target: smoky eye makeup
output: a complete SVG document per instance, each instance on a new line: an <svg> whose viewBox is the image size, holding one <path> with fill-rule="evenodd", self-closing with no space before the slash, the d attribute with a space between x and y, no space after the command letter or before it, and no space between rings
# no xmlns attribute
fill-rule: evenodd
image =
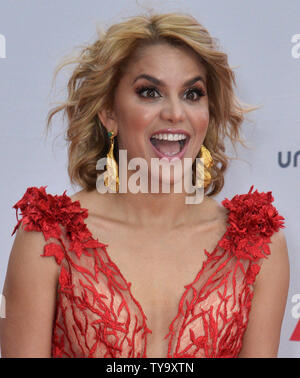
<svg viewBox="0 0 300 378"><path fill-rule="evenodd" d="M139 96L146 99L147 98L157 98L161 97L161 96L158 90L155 86L141 84L135 90L135 91L138 95ZM191 94L195 93L197 95L196 99L189 99L193 102L199 101L202 97L206 95L206 92L202 88L194 86L194 87L189 88L183 93L186 94ZM144 92L152 95L149 96L145 95L143 95ZM158 96L154 95L157 94Z"/></svg>
<svg viewBox="0 0 300 378"><path fill-rule="evenodd" d="M150 96L143 96L142 93L146 92L147 93L157 93L158 95L158 91L154 86L140 85L135 90L136 93L141 97L146 98ZM158 96L151 96L149 97L152 98L161 97L160 95Z"/></svg>

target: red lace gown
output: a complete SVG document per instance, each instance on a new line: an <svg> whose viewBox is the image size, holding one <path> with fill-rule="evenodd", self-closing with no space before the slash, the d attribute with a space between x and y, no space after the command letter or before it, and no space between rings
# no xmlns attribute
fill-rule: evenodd
<svg viewBox="0 0 300 378"><path fill-rule="evenodd" d="M26 231L38 231L44 233L45 243L42 257L53 257L60 266L58 291L52 339L52 357L147 358L147 335L152 332L147 325L147 319L140 304L132 295L129 283L109 256L107 249L108 245L94 239L83 220L88 217L88 210L81 207L79 201L73 201L66 195L66 191L61 195L53 195L46 193L46 187L29 187L22 198L12 207L16 209L17 224L12 234L14 234L22 221ZM269 242L273 233L284 227L284 219L272 204L274 200L271 192L259 192L251 187L247 194L236 195L230 200L226 198L221 204L228 210L227 229L212 252L205 251L206 258L197 275L192 282L184 287L178 309L164 339L169 338L167 358L237 357L241 349L243 336L247 326L253 293L253 284L263 261L270 253ZM18 220L18 208L23 216Z"/></svg>

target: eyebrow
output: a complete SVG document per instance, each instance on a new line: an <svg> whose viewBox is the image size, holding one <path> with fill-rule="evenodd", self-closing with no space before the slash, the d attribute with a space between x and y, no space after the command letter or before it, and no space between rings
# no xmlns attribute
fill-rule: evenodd
<svg viewBox="0 0 300 378"><path fill-rule="evenodd" d="M143 78L149 81L154 83L156 85L163 87L167 86L166 85L163 81L156 78L150 75L146 74L141 74L137 76L132 83L132 86L138 79ZM190 79L183 83L183 86L190 86L194 84L195 82L200 81L202 81L206 86L206 82L205 79L201 76L199 75L195 77L191 79Z"/></svg>

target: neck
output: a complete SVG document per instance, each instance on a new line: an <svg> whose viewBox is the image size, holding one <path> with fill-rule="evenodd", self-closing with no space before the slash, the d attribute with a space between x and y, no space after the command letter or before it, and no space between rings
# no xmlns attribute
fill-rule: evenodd
<svg viewBox="0 0 300 378"><path fill-rule="evenodd" d="M197 204L186 204L186 193L106 193L105 195L108 199L110 203L114 203L116 205L111 207L111 216L123 222L133 226L153 229L156 228L162 230L170 230L187 223L190 219L194 223L207 209L208 197L204 197L201 203Z"/></svg>

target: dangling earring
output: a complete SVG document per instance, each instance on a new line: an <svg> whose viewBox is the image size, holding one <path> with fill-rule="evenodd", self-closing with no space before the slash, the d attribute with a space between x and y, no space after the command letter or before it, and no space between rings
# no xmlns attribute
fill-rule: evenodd
<svg viewBox="0 0 300 378"><path fill-rule="evenodd" d="M204 160L204 188L205 188L210 184L212 177L211 179L211 175L208 169L214 164L212 157L209 150L203 145L201 147L201 158L205 159ZM201 180L202 179L201 174L201 167L202 169L201 162L200 163L199 161L196 167L196 173L198 169L199 171L199 177L200 175L199 181L198 181L196 186L199 187L203 186L202 185Z"/></svg>
<svg viewBox="0 0 300 378"><path fill-rule="evenodd" d="M107 187L111 188L111 190L115 192L116 190L118 193L119 187L118 166L113 154L114 146L114 132L108 132L108 135L110 139L110 143L111 143L110 149L107 155L107 159L106 166L107 168L105 172L106 176L104 180L104 185Z"/></svg>

